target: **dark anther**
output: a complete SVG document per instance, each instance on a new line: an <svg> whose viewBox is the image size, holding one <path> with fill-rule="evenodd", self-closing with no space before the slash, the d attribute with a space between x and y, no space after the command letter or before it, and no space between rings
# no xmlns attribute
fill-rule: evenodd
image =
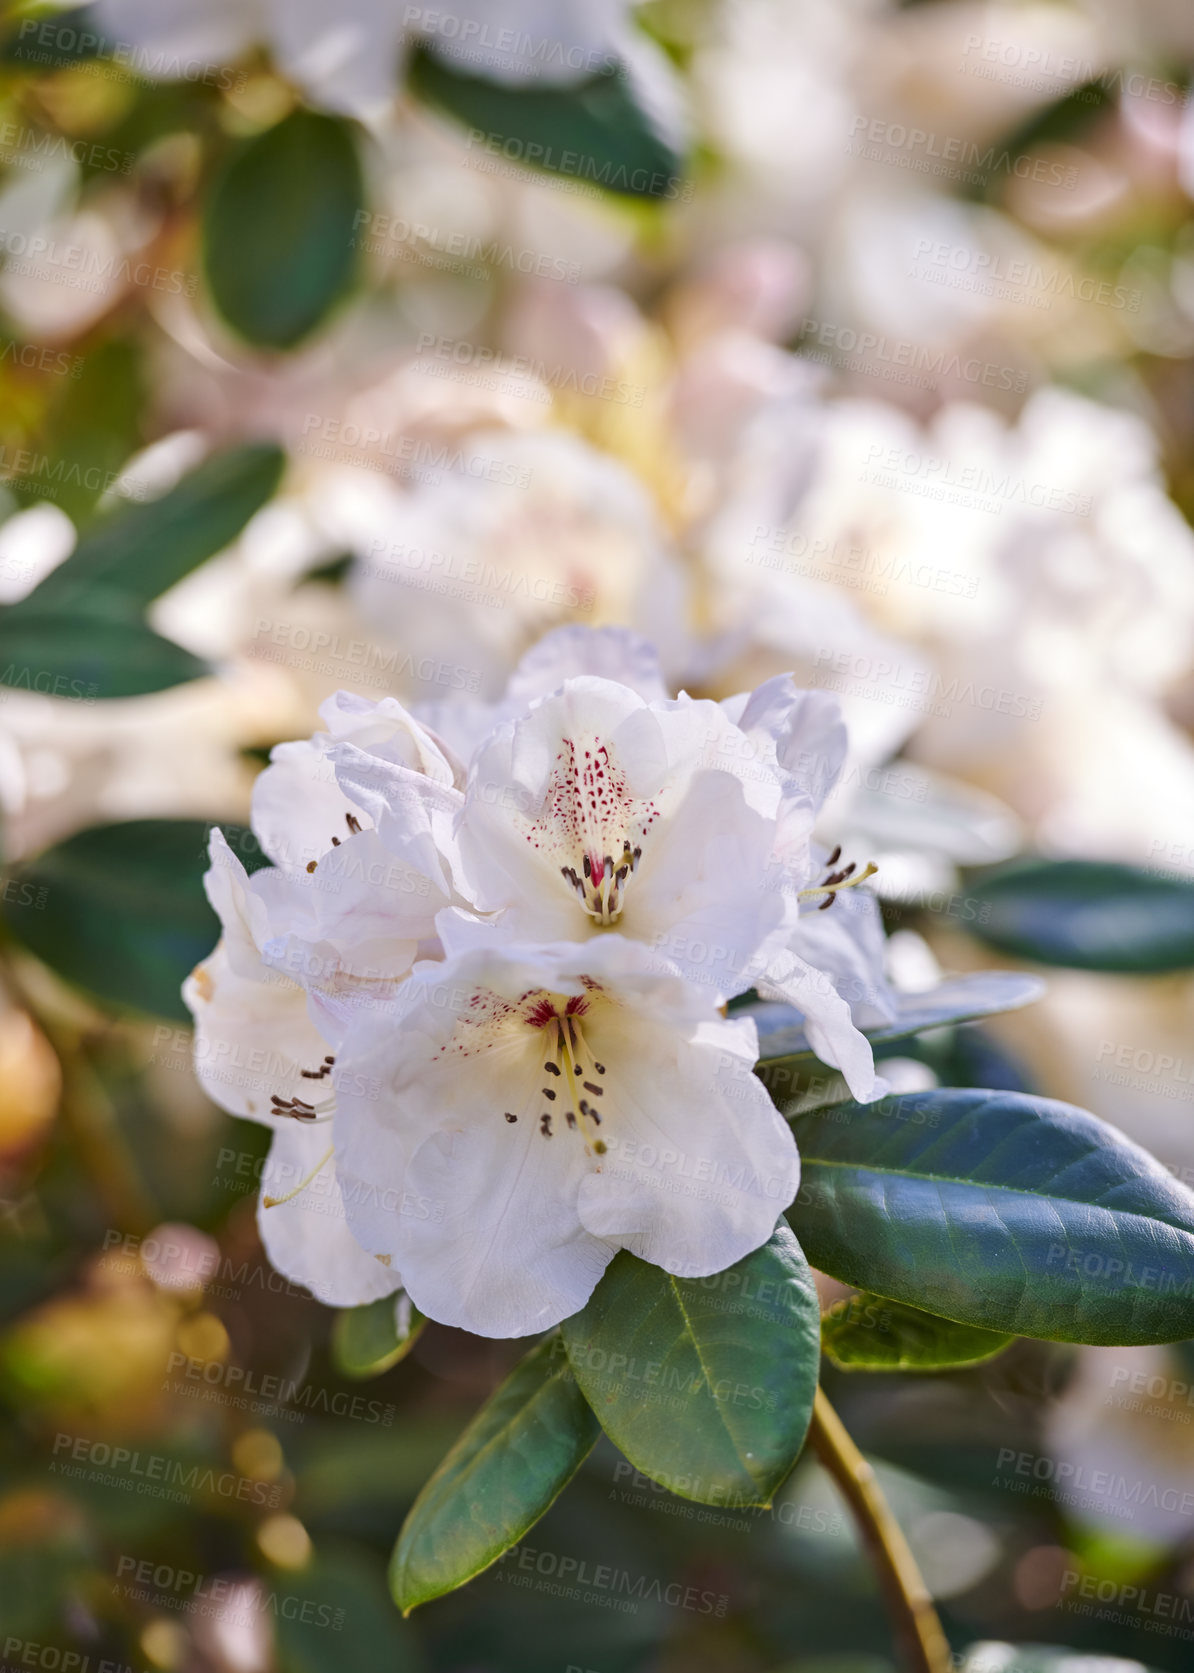
<svg viewBox="0 0 1194 1673"><path fill-rule="evenodd" d="M826 862L827 867L831 868L837 863L841 856L842 849L839 843L829 856Z"/></svg>
<svg viewBox="0 0 1194 1673"><path fill-rule="evenodd" d="M359 821L355 815L347 811L345 817L347 826L351 834L359 834L362 829Z"/></svg>
<svg viewBox="0 0 1194 1673"><path fill-rule="evenodd" d="M517 1115L511 1112L505 1112L504 1117L507 1123L516 1123L518 1118Z"/></svg>
<svg viewBox="0 0 1194 1673"><path fill-rule="evenodd" d="M555 1090L550 1088L543 1088L542 1091L543 1095L550 1101L555 1101L557 1094Z"/></svg>
<svg viewBox="0 0 1194 1673"><path fill-rule="evenodd" d="M598 1096L603 1095L604 1089L600 1086L586 1081L582 1083L586 1091Z"/></svg>
<svg viewBox="0 0 1194 1673"><path fill-rule="evenodd" d="M555 1062L547 1061L544 1066L546 1071L558 1077L561 1073L560 1067Z"/></svg>

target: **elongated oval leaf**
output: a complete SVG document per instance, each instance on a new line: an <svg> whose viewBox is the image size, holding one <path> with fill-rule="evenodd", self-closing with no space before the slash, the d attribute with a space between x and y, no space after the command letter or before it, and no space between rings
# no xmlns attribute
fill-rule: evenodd
<svg viewBox="0 0 1194 1673"><path fill-rule="evenodd" d="M332 1354L337 1368L346 1376L363 1379L379 1375L400 1361L414 1345L426 1321L403 1291L371 1303L339 1312L333 1325Z"/></svg>
<svg viewBox="0 0 1194 1673"><path fill-rule="evenodd" d="M809 1113L794 1125L802 1159L802 1186L789 1215L813 1266L862 1289L985 1329L1056 1340L1108 1344L1155 1343L1194 1335L1194 1196L1143 1150L1091 1114L1063 1103L1016 1093L950 1089L890 1098L866 1106L848 1103Z"/></svg>
<svg viewBox="0 0 1194 1673"><path fill-rule="evenodd" d="M95 827L79 832L12 872L4 888L3 916L13 933L57 973L105 1002L185 1021L190 1019L178 990L190 970L213 949L220 927L202 889L209 826L200 820L140 820ZM227 827L229 840L242 849L236 828Z"/></svg>
<svg viewBox="0 0 1194 1673"><path fill-rule="evenodd" d="M355 265L354 238L364 201L363 182L352 127L341 119L299 108L268 130L245 143L216 182L207 203L204 227L204 265L213 300L230 326L251 343L274 349L291 349L318 326L349 285Z"/></svg>
<svg viewBox="0 0 1194 1673"><path fill-rule="evenodd" d="M1038 977L1015 972L979 972L949 978L928 991L898 996L898 1014L893 1023L863 1030L875 1045L900 1039L930 1028L943 1027L1023 1007L1041 997L1045 985ZM735 1016L748 1016L755 1021L759 1036L760 1070L782 1065L793 1070L814 1064L818 1061L807 1040L802 1013L788 1005L757 1000L735 1009Z"/></svg>
<svg viewBox="0 0 1194 1673"><path fill-rule="evenodd" d="M882 1297L861 1292L835 1303L821 1320L822 1351L841 1369L875 1371L938 1371L981 1363L1002 1351L1016 1338L1008 1335L950 1321Z"/></svg>
<svg viewBox="0 0 1194 1673"><path fill-rule="evenodd" d="M0 685L19 691L34 692L78 702L119 699L150 694L203 676L211 670L205 662L135 619L124 620L52 610L41 613L18 607L0 613Z"/></svg>
<svg viewBox="0 0 1194 1673"><path fill-rule="evenodd" d="M463 1584L491 1564L546 1512L593 1447L600 1428L575 1383L559 1337L554 1334L536 1345L477 1414L425 1486L408 1515L389 1566L391 1592L404 1613Z"/></svg>
<svg viewBox="0 0 1194 1673"><path fill-rule="evenodd" d="M1046 964L1116 973L1150 974L1194 967L1194 882L1181 876L1156 873L1134 866L1106 862L1034 860L988 878L971 891L980 910L963 926L987 944L1008 953Z"/></svg>
<svg viewBox="0 0 1194 1673"><path fill-rule="evenodd" d="M768 1504L800 1453L811 1414L819 1367L819 1307L811 1273L797 1242L782 1225L768 1244L720 1274L704 1279L678 1279L624 1252L615 1257L586 1308L560 1326L577 1381L606 1432L635 1467L676 1494L701 1503L737 1506Z"/></svg>
<svg viewBox="0 0 1194 1673"><path fill-rule="evenodd" d="M124 505L87 529L71 556L48 575L13 613L40 615L48 611L139 612L204 561L228 546L277 489L284 461L283 451L273 445L252 445L216 454L183 477L175 487L151 502Z"/></svg>
<svg viewBox="0 0 1194 1673"><path fill-rule="evenodd" d="M414 54L409 77L410 91L468 126L482 167L489 156L498 160L498 166L522 163L624 196L652 199L673 198L679 194L681 158L656 121L635 98L627 71L617 67L585 81L562 85L510 85L459 72L425 48Z"/></svg>

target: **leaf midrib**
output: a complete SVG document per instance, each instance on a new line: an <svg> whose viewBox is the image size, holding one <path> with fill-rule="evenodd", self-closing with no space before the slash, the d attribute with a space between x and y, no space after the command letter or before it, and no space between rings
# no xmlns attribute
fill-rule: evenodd
<svg viewBox="0 0 1194 1673"><path fill-rule="evenodd" d="M1027 1188L928 1172L916 1173L871 1162L837 1160L810 1156L802 1150L801 1161L807 1167L836 1167L935 1184L959 1185L989 1191L999 1191L1010 1195L1031 1197L1041 1201L1053 1203L1061 1202L1098 1210L1105 1213L1143 1221L1149 1224L1160 1224L1194 1239L1194 1229L1134 1210L1110 1208L1101 1203L1060 1195L1052 1195Z"/></svg>

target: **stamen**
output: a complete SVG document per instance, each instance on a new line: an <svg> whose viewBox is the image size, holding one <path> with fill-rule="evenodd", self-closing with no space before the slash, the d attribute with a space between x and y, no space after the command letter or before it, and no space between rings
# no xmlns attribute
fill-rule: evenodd
<svg viewBox="0 0 1194 1673"><path fill-rule="evenodd" d="M333 1148L329 1147L327 1151L312 1169L294 1189L280 1197L263 1196L262 1202L265 1208L271 1208L293 1200L297 1195L309 1185L333 1154Z"/></svg>
<svg viewBox="0 0 1194 1673"><path fill-rule="evenodd" d="M346 812L345 818L348 829L351 834L360 834L362 828L360 823L356 816L351 812Z"/></svg>
<svg viewBox="0 0 1194 1673"><path fill-rule="evenodd" d="M510 1112L504 1112L504 1118L507 1123L516 1123L518 1119L517 1114Z"/></svg>
<svg viewBox="0 0 1194 1673"><path fill-rule="evenodd" d="M876 873L879 867L873 862L869 862L861 872L856 871L855 863L850 864L839 872L829 871L819 885L799 891L798 899L809 899L818 895L825 895L826 899L818 904L818 910L825 910L833 901L840 890L857 886ZM837 849L834 858L841 852Z"/></svg>

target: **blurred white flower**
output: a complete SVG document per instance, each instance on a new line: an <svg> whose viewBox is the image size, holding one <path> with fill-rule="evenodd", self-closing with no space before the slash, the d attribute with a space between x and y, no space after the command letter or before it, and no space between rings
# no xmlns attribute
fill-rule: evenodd
<svg viewBox="0 0 1194 1673"><path fill-rule="evenodd" d="M199 10L187 0L98 0L99 21L127 56L130 47L137 49L130 61L137 73L169 80L194 76L196 64L223 67L235 64L253 45L268 44L281 72L292 79L313 103L368 121L384 115L394 102L403 49L420 40L463 72L521 86L540 81L557 86L587 79L640 50L627 20L636 0L605 0L596 5L574 0L548 5L545 0L503 0L498 13L474 0L455 0L451 7L400 6L380 0L344 0L332 11L312 0L207 0Z"/></svg>

